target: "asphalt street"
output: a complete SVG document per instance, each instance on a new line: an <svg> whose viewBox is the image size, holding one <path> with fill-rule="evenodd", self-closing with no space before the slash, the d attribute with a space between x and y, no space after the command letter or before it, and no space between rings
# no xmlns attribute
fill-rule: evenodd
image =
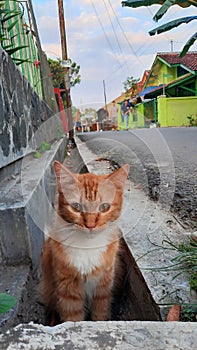
<svg viewBox="0 0 197 350"><path fill-rule="evenodd" d="M152 200L159 201L166 209L170 209L185 228L197 229L197 153L196 149L197 141L197 127L165 128L137 129L126 131L111 131L84 133L77 135L93 153L97 154L100 160L105 159L110 160L115 168L126 163L130 163L130 180L147 193Z"/></svg>

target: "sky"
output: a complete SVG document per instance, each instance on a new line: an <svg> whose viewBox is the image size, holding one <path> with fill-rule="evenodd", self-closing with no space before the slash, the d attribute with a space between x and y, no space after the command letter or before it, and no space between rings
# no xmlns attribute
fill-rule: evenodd
<svg viewBox="0 0 197 350"><path fill-rule="evenodd" d="M192 6L187 9L183 9L178 6L174 6L165 14L163 19L156 23L152 20L153 16L159 8L159 6L142 7L137 9L133 9L128 7L122 7L121 0L64 0L64 6L67 40L68 57L80 65L81 83L71 89L71 96L73 105L83 110L87 107L98 108L104 105L104 84L105 87L107 103L110 102L124 91L123 82L130 76L141 79L143 75L144 70L150 69L157 52L170 52L173 45L173 51L180 51L184 44L188 39L196 30L196 21L193 21L186 25L182 25L178 28L159 35L151 36L147 33L153 28L176 18L197 14L196 8ZM59 30L58 7L58 0L32 0L34 10L42 46L48 57L55 59L61 56L61 51ZM191 47L193 51L197 51L197 43Z"/></svg>

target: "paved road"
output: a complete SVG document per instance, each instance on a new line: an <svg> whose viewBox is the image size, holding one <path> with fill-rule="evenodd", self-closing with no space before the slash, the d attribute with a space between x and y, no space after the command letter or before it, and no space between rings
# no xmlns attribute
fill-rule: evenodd
<svg viewBox="0 0 197 350"><path fill-rule="evenodd" d="M79 134L80 139L85 142L89 148L101 158L109 159L115 167L125 163L129 163L131 167L129 175L134 184L144 189L153 200L160 201L165 208L170 210L175 213L185 227L190 227L195 230L197 229L197 128L193 127L189 128L170 128L138 129L127 131L110 131L95 133L87 133Z"/></svg>

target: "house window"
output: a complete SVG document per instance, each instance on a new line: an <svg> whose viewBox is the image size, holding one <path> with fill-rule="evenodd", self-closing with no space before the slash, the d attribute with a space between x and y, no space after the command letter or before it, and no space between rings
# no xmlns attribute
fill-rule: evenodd
<svg viewBox="0 0 197 350"><path fill-rule="evenodd" d="M184 75L188 73L188 71L180 66L178 66L177 69L177 77L183 76Z"/></svg>

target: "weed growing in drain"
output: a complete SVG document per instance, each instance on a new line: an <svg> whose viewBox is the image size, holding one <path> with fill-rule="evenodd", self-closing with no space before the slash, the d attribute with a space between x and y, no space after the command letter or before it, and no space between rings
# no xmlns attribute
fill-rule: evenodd
<svg viewBox="0 0 197 350"><path fill-rule="evenodd" d="M189 281L190 289L195 291L196 293L197 291L197 243L194 239L190 237L188 243L180 243L177 248L175 245L176 251L177 249L178 255L173 260L177 263L177 267L179 271L178 275L186 271L189 275Z"/></svg>
<svg viewBox="0 0 197 350"><path fill-rule="evenodd" d="M194 291L197 293L197 241L191 237L189 237L187 242L182 242L177 245L171 241L169 237L166 236L166 239L164 239L161 246L150 241L149 236L148 239L152 245L157 247L140 257L140 259L152 252L160 249L167 250L172 250L177 253L175 257L170 260L170 264L166 266L161 267L147 268L147 270L158 271L171 271L174 273L173 280L183 273L187 273L188 277L188 280L191 292ZM197 321L197 304L185 304L178 302L182 307L182 321Z"/></svg>
<svg viewBox="0 0 197 350"><path fill-rule="evenodd" d="M16 301L16 299L12 296L8 294L4 293L0 293L0 314L2 314L8 311L15 305Z"/></svg>
<svg viewBox="0 0 197 350"><path fill-rule="evenodd" d="M197 320L197 305L187 305L185 306L184 306L181 317L182 319L182 321L191 322L196 322Z"/></svg>
<svg viewBox="0 0 197 350"><path fill-rule="evenodd" d="M48 143L44 141L43 141L40 146L39 151L35 152L34 154L34 158L39 159L41 157L41 153L42 153L51 149L51 145Z"/></svg>
<svg viewBox="0 0 197 350"><path fill-rule="evenodd" d="M170 246L174 247L178 254L174 259L172 259L176 264L174 267L174 271L177 271L177 274L173 277L175 278L181 274L185 272L187 272L189 276L189 282L190 290L193 291L197 292L197 242L193 239L190 237L188 243L181 243L177 246L173 245L171 241L166 241ZM184 305L182 311L182 320L185 321L197 321L197 305Z"/></svg>

